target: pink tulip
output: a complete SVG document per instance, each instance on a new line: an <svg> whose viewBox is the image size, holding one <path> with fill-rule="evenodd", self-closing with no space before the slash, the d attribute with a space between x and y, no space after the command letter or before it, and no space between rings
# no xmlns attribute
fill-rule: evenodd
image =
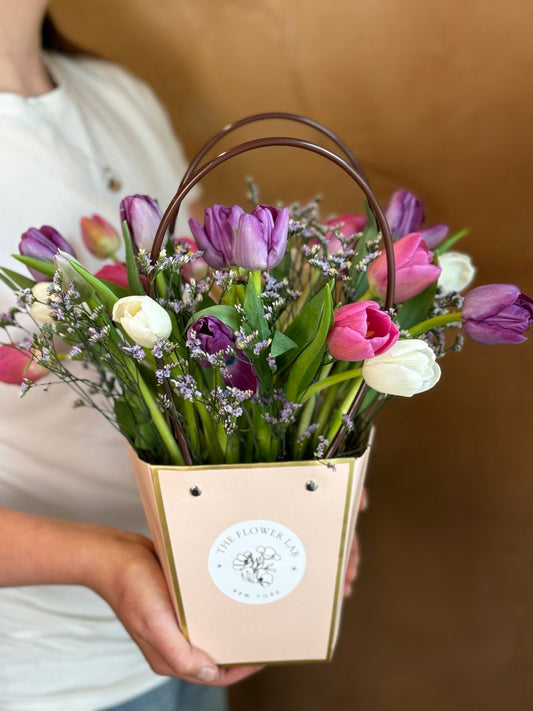
<svg viewBox="0 0 533 711"><path fill-rule="evenodd" d="M396 281L394 302L403 302L422 292L429 285L437 281L442 269L439 266L432 264L433 254L428 248L420 233L412 233L394 242L395 269ZM385 253L383 250L378 257L370 263L367 273L370 291L374 295L383 298L386 292L387 282L387 262Z"/></svg>
<svg viewBox="0 0 533 711"><path fill-rule="evenodd" d="M48 369L38 364L33 360L30 352L13 344L11 345L0 345L0 382L12 384L21 385L25 379L35 382L49 373Z"/></svg>
<svg viewBox="0 0 533 711"><path fill-rule="evenodd" d="M124 289L129 290L126 264L119 262L112 264L106 265L93 275L96 277L112 283ZM146 291L147 289L147 279L145 275L140 275L141 281Z"/></svg>
<svg viewBox="0 0 533 711"><path fill-rule="evenodd" d="M347 239L362 231L367 223L366 217L356 214L344 214L336 218L325 222L326 226L334 228L339 227L340 234L343 238ZM340 240L331 230L326 233L326 239L328 243L328 251L333 254L342 250L343 246Z"/></svg>
<svg viewBox="0 0 533 711"><path fill-rule="evenodd" d="M388 314L382 311L377 303L373 301L360 301L340 307L334 314L334 322L328 336L327 342L329 351L335 359L347 361L359 361L379 355L388 350L399 339L399 330Z"/></svg>
<svg viewBox="0 0 533 711"><path fill-rule="evenodd" d="M184 280L186 283L190 283L191 279L198 281L207 277L209 269L208 265L202 257L198 257L183 265L181 272ZM176 245L183 244L188 248L188 252L193 254L197 253L199 249L196 243L193 239L186 237L173 238Z"/></svg>
<svg viewBox="0 0 533 711"><path fill-rule="evenodd" d="M100 259L104 259L114 254L120 246L120 239L118 233L109 222L99 215L95 214L91 217L82 217L80 220L80 228L83 241L88 250L95 256Z"/></svg>

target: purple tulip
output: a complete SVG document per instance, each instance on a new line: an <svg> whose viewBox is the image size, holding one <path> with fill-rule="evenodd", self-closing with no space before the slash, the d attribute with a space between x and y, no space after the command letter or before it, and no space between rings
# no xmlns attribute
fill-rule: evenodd
<svg viewBox="0 0 533 711"><path fill-rule="evenodd" d="M467 293L464 299L461 316L464 320L462 325L465 332L472 339L485 344L520 343L527 340L523 334L527 331L533 320L533 299L521 293L519 287L511 284L491 284L478 287Z"/></svg>
<svg viewBox="0 0 533 711"><path fill-rule="evenodd" d="M125 197L120 204L120 215L121 223L126 221L134 247L138 250L142 249L149 253L152 248L156 233L162 218L162 214L157 202L149 196L136 194L131 196Z"/></svg>
<svg viewBox="0 0 533 711"><path fill-rule="evenodd" d="M205 210L204 227L194 219L189 219L189 225L199 249L203 251L203 258L213 269L221 269L234 264L233 257L233 248L235 240L235 233L237 229L240 217L244 214L244 210L237 205L230 208L218 204Z"/></svg>
<svg viewBox="0 0 533 711"><path fill-rule="evenodd" d="M75 252L71 246L53 227L44 225L39 229L35 228L31 228L22 234L19 249L20 254L25 256L32 257L47 262L52 262L56 254L59 249L70 254L75 257ZM50 278L34 269L28 268L37 282L50 281Z"/></svg>
<svg viewBox="0 0 533 711"><path fill-rule="evenodd" d="M188 330L188 347L193 351L196 346L209 355L224 354L225 366L221 373L225 384L243 391L251 390L255 396L259 388L259 380L252 365L244 352L236 348L234 332L228 326L214 316L202 316L191 325ZM201 365L208 367L212 364L205 359L200 361Z"/></svg>
<svg viewBox="0 0 533 711"><path fill-rule="evenodd" d="M284 256L287 244L289 220L289 211L287 207L280 210L267 205L257 205L250 214L245 214L240 217L235 240L233 256L235 264L249 270L261 270L271 268L277 265Z"/></svg>
<svg viewBox="0 0 533 711"><path fill-rule="evenodd" d="M385 212L386 217L390 227L393 239L397 239L414 232L420 233L429 248L433 249L444 240L448 232L448 227L442 223L430 228L421 229L424 219L424 203L413 193L407 190L402 190L394 193Z"/></svg>

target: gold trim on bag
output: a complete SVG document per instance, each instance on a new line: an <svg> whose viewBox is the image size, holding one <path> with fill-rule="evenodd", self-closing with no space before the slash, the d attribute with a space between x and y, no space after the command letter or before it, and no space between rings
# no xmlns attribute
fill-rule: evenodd
<svg viewBox="0 0 533 711"><path fill-rule="evenodd" d="M190 640L186 620L183 602L181 595L173 553L170 540L167 521L161 491L158 471L159 467L151 466L151 472L160 520L164 541L165 549L167 556L173 584L178 606L180 627L181 631L190 644ZM174 467L165 467L167 469Z"/></svg>
<svg viewBox="0 0 533 711"><path fill-rule="evenodd" d="M348 463L349 467L345 496L344 511L341 531L339 552L329 634L325 657L314 659L245 662L249 665L310 664L331 661L333 655L336 620L339 603L339 589L343 579L343 560L348 539L347 529L350 513L350 500L356 459L361 459L366 452L358 458L346 457L333 459L326 462L313 460L309 461L230 464L189 466L159 465L150 465L151 472L166 552L177 602L180 620L180 628L189 643L192 644L187 626L184 606L182 597L174 558L171 546L167 520L160 485L159 470L187 471L196 470L222 470L244 468L269 468L309 466L321 466ZM225 667L242 666L243 662L223 664L219 665Z"/></svg>

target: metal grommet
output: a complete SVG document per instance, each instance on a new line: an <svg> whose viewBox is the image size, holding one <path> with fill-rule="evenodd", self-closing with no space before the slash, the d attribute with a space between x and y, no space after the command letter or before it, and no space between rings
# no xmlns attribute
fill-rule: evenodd
<svg viewBox="0 0 533 711"><path fill-rule="evenodd" d="M308 481L307 481L305 486L308 491L313 492L317 490L318 488L318 484L316 481L310 480Z"/></svg>
<svg viewBox="0 0 533 711"><path fill-rule="evenodd" d="M192 496L197 497L201 495L202 494L202 490L199 486L195 485L196 486L192 486L189 491Z"/></svg>

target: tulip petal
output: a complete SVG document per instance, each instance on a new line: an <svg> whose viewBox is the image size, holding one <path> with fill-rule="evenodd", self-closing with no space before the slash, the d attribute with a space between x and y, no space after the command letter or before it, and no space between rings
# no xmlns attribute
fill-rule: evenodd
<svg viewBox="0 0 533 711"><path fill-rule="evenodd" d="M501 311L504 308L516 302L520 294L520 290L518 286L511 284L490 284L477 287L466 294L464 300L462 310L462 318L467 319L482 320L494 315Z"/></svg>

